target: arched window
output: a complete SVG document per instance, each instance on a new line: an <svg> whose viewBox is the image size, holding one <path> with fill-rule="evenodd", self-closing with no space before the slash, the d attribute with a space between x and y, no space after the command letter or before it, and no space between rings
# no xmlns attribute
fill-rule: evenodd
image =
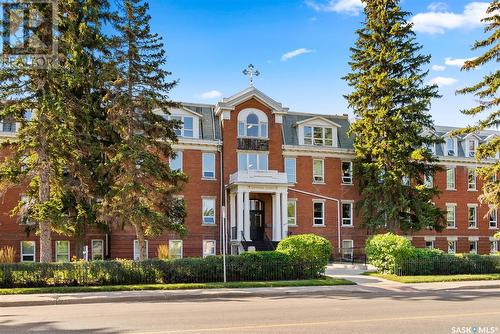
<svg viewBox="0 0 500 334"><path fill-rule="evenodd" d="M252 113L247 116L246 121L246 136L251 137L259 137L259 119L256 115Z"/></svg>
<svg viewBox="0 0 500 334"><path fill-rule="evenodd" d="M268 126L267 119L266 115L262 112L257 110L244 110L238 117L238 136L241 137L264 138L268 138Z"/></svg>

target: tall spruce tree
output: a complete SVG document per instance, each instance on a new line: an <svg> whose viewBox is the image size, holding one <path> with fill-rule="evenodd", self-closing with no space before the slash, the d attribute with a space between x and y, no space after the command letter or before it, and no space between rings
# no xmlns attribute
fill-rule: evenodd
<svg viewBox="0 0 500 334"><path fill-rule="evenodd" d="M435 188L423 186L423 177L432 175L436 171L435 160L426 147L439 141L424 131L433 131L433 123L428 111L432 98L439 97L436 86L425 85L424 80L427 74L421 67L429 63L430 56L420 54L421 46L416 42L411 23L407 22L408 13L401 10L398 0L363 0L365 7L365 19L363 27L357 30L357 40L351 50L350 73L344 78L353 89L352 93L345 96L356 117L356 121L351 125L350 134L355 136L354 145L356 154L355 173L359 181L359 190L362 198L357 204L357 209L361 214L363 226L372 232L382 229L412 231L430 228L440 231L443 227L443 213L432 203L432 199L438 192Z"/></svg>
<svg viewBox="0 0 500 334"><path fill-rule="evenodd" d="M500 84L500 71L498 67L500 56L500 1L494 0L490 4L487 10L487 15L482 21L486 24L485 33L489 34L485 39L478 41L473 45L472 50L480 50L485 49L484 54L472 60L466 61L462 69L466 71L473 70L486 65L491 62L497 64L496 68L490 73L484 76L482 81L470 87L464 88L458 91L459 94L473 94L479 102L479 105L469 109L462 110L462 114L473 116L482 116L482 119L474 125L456 132L456 134L461 134L474 133L481 130L489 128L497 128L500 124L500 112L499 108L500 102L498 91ZM500 205L500 180L494 177L500 173L500 163L498 160L494 163L477 169L478 175L485 181L483 189L483 195L479 198L484 202L490 204L497 210ZM496 136L489 141L480 144L477 150L475 157L477 160L481 160L496 156L500 149L500 136ZM485 116L484 113L490 113Z"/></svg>
<svg viewBox="0 0 500 334"><path fill-rule="evenodd" d="M175 129L179 124L162 116L160 112L168 113L169 108L177 105L168 99L168 92L176 85L176 81L168 82L167 77L171 74L162 68L166 62L164 46L160 36L151 32L148 13L149 7L147 2L139 0L122 0L119 6L119 12L115 22L116 42L112 57L117 73L106 100L108 111L108 120L119 137L107 151L108 170L110 171L111 187L102 204L102 218L120 226L130 225L135 228L139 247L139 260L146 258L145 237L158 235L167 230L185 232L183 221L186 214L183 201L178 199L176 195L186 180L184 174L170 170L168 162L169 158L175 155L171 145L177 141Z"/></svg>
<svg viewBox="0 0 500 334"><path fill-rule="evenodd" d="M64 202L66 187L64 179L70 170L79 182L81 191L88 189L86 180L90 180L81 176L90 174L81 169L76 161L81 160L88 143L81 143L86 134L78 130L84 117L88 117L88 111L96 106L88 98L76 95L77 91L99 91L92 85L96 77L90 78L93 71L86 66L92 65L83 59L89 59L101 41L99 27L107 7L107 1L69 0L59 4L59 10L56 14L56 19L59 29L57 36L59 43L57 63L49 63L46 68L38 68L20 60L12 64L4 65L0 68L0 116L4 119L15 120L21 124L16 140L5 143L8 154L0 167L0 188L5 192L13 186L26 187L25 192L27 199L20 202L14 213L22 213L24 221L34 222L40 237L40 262L53 262L52 247L52 231L63 231L68 217ZM25 118L27 114L33 115L30 119ZM51 25L42 28L52 29Z"/></svg>

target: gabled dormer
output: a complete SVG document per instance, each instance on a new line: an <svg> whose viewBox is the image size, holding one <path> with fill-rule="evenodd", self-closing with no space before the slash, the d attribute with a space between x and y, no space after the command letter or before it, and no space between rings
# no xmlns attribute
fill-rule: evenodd
<svg viewBox="0 0 500 334"><path fill-rule="evenodd" d="M182 127L176 130L176 133L179 138L190 138L197 139L201 138L200 133L200 120L204 117L200 114L182 105L180 108L169 109L170 115L166 116L170 119L177 120L182 122Z"/></svg>
<svg viewBox="0 0 500 334"><path fill-rule="evenodd" d="M298 122L295 125L297 129L299 141L299 145L305 145L329 147L339 147L338 140L338 130L342 126L324 117L318 116L314 116Z"/></svg>
<svg viewBox="0 0 500 334"><path fill-rule="evenodd" d="M483 140L487 143L489 143L495 140L498 140L499 135L495 134L492 134L490 135ZM490 159L500 159L500 151L497 151L495 155L490 157Z"/></svg>
<svg viewBox="0 0 500 334"><path fill-rule="evenodd" d="M452 136L450 131L443 136L443 137L445 141L443 150L444 156L458 156L458 139L456 136Z"/></svg>
<svg viewBox="0 0 500 334"><path fill-rule="evenodd" d="M481 139L477 134L472 133L467 135L464 138L464 146L465 156L468 157L472 158L474 157L477 150L477 148Z"/></svg>
<svg viewBox="0 0 500 334"><path fill-rule="evenodd" d="M422 136L425 137L430 137L434 139L437 138L437 137L436 133L432 130L431 129L427 129L422 132ZM425 147L431 154L435 155L436 153L436 144L435 143L424 145L424 149Z"/></svg>

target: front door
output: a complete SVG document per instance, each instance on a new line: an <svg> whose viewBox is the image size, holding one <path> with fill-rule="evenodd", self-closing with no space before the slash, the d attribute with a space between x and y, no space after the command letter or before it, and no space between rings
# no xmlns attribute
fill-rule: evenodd
<svg viewBox="0 0 500 334"><path fill-rule="evenodd" d="M262 201L258 200L251 200L250 207L251 208L250 213L250 237L252 241L259 241L264 240L264 231L265 227L264 220L264 206Z"/></svg>

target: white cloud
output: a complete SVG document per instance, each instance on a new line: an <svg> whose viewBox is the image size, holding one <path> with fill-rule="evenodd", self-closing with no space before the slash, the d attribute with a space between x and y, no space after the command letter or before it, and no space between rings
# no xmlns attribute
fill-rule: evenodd
<svg viewBox="0 0 500 334"><path fill-rule="evenodd" d="M475 58L476 57L470 58L454 58L449 57L445 58L445 64L449 66L455 66L462 67L466 61L474 60Z"/></svg>
<svg viewBox="0 0 500 334"><path fill-rule="evenodd" d="M445 77L437 76L439 77L432 78L429 82L429 84L435 84L439 86L449 86L454 84L458 81L454 78L450 77Z"/></svg>
<svg viewBox="0 0 500 334"><path fill-rule="evenodd" d="M357 15L363 10L364 6L361 0L329 0L325 3L319 3L313 0L307 0L305 4L316 11L331 12L346 13L352 15Z"/></svg>
<svg viewBox="0 0 500 334"><path fill-rule="evenodd" d="M429 6L429 12L416 14L411 20L414 25L413 31L431 34L442 34L451 29L464 28L472 28L484 25L480 20L486 16L486 11L489 5L487 2L470 2L464 7L464 11L461 13L456 13L443 11L443 6L437 5L437 4Z"/></svg>
<svg viewBox="0 0 500 334"><path fill-rule="evenodd" d="M210 90L212 91L208 91L201 94L200 97L204 99L212 99L217 98L222 96L222 93L217 90Z"/></svg>
<svg viewBox="0 0 500 334"><path fill-rule="evenodd" d="M309 49L305 48L300 48L286 53L282 55L281 59L282 61L286 61L292 58L305 54L313 52L314 50Z"/></svg>
<svg viewBox="0 0 500 334"><path fill-rule="evenodd" d="M446 68L446 66L438 65L432 65L432 70L437 71L444 71Z"/></svg>
<svg viewBox="0 0 500 334"><path fill-rule="evenodd" d="M426 7L431 11L434 12L442 11L446 11L448 9L448 5L446 3L442 2L434 2L430 4Z"/></svg>

